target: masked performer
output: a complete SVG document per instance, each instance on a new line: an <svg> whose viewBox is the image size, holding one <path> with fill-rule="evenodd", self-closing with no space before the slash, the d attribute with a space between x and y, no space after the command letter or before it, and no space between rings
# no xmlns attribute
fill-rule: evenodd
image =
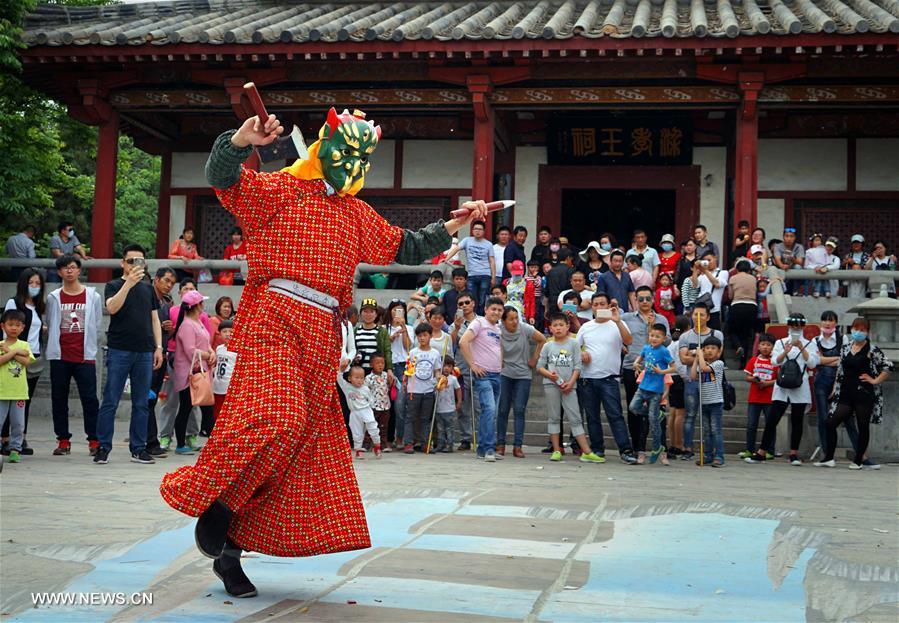
<svg viewBox="0 0 899 623"><path fill-rule="evenodd" d="M254 117L217 138L206 166L206 176L224 207L238 218L247 237L249 273L231 347L238 355L229 390L212 435L195 464L165 475L160 488L164 500L178 511L199 518L195 533L198 549L215 560L212 568L232 596L251 597L257 591L240 567L240 551L254 551L276 556L308 556L370 547L370 541L335 385L341 346L341 311L352 303L354 270L358 264L419 264L450 246L452 233L465 224L486 215L484 202L468 202L468 217L432 224L414 233L390 225L368 205L354 196L362 187L381 132L359 112L338 114L332 108L308 157L277 173L261 173L241 166L256 145L270 144L283 129L273 114L263 122Z"/></svg>

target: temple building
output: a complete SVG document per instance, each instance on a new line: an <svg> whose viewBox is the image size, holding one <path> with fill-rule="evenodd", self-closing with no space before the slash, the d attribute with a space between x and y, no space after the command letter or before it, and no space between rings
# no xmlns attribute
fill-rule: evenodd
<svg viewBox="0 0 899 623"><path fill-rule="evenodd" d="M126 132L140 148L163 157L156 252L162 255L187 223L196 227L204 257L219 257L232 222L204 180L203 166L214 136L252 114L241 85L254 80L269 111L314 139L329 107L361 109L384 130L362 197L395 223L413 228L444 216L465 198L514 198L518 204L489 223L527 226L532 244L543 224L580 246L607 230L626 242L636 226L646 230L653 245L668 231L682 241L700 221L708 227L711 238L728 247L736 222L745 219L777 238L785 225L839 236L843 252L852 233L884 239L892 252L899 241L899 0L557 0L410 2L216 0L179 0L97 7L38 6L27 18L22 55L25 82L67 105L72 117L100 127L91 245L94 256L112 257L117 136ZM260 165L267 171L284 166L284 161Z"/></svg>

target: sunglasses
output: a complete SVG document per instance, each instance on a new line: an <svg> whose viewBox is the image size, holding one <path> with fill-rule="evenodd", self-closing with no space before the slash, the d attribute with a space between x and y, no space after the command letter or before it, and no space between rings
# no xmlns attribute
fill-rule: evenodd
<svg viewBox="0 0 899 623"><path fill-rule="evenodd" d="M650 302L652 301L652 297L642 296L641 297L637 297L637 301L642 302Z"/></svg>
<svg viewBox="0 0 899 623"><path fill-rule="evenodd" d="M145 258L139 257L131 257L133 258L128 258L124 260L126 264L133 265L136 263L143 265L146 263Z"/></svg>
<svg viewBox="0 0 899 623"><path fill-rule="evenodd" d="M465 300L463 301L458 301L457 305L469 305L473 303L473 301L469 300Z"/></svg>
<svg viewBox="0 0 899 623"><path fill-rule="evenodd" d="M796 234L797 232L796 228L789 227L784 229L784 233L791 233Z"/></svg>

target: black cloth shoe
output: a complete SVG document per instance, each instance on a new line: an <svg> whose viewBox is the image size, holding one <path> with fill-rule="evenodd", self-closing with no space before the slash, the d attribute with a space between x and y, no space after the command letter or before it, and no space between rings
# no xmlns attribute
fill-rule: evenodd
<svg viewBox="0 0 899 623"><path fill-rule="evenodd" d="M9 456L10 450L8 442L3 442L0 446L0 455L7 456Z"/></svg>
<svg viewBox="0 0 899 623"><path fill-rule="evenodd" d="M210 506L198 519L195 529L195 541L198 548L205 556L215 559L219 558L224 550L231 518L233 513L224 503L217 499Z"/></svg>
<svg viewBox="0 0 899 623"><path fill-rule="evenodd" d="M213 570L216 576L221 579L228 594L237 598L250 598L258 595L257 589L243 571L240 562L241 550L228 538L222 556L216 559L213 564Z"/></svg>
<svg viewBox="0 0 899 623"><path fill-rule="evenodd" d="M168 454L161 447L157 446L155 447L147 449L147 453L154 458L167 458Z"/></svg>
<svg viewBox="0 0 899 623"><path fill-rule="evenodd" d="M467 441L462 441L459 446L458 449L460 451L466 451L471 450L471 443Z"/></svg>
<svg viewBox="0 0 899 623"><path fill-rule="evenodd" d="M96 464L107 464L108 462L109 450L102 447L99 447L93 458L93 462Z"/></svg>
<svg viewBox="0 0 899 623"><path fill-rule="evenodd" d="M30 447L25 439L23 439L20 454L24 456L29 456L34 454L34 450Z"/></svg>
<svg viewBox="0 0 899 623"><path fill-rule="evenodd" d="M147 464L152 464L156 462L151 455L145 450L141 450L140 452L132 453L130 461L134 463Z"/></svg>

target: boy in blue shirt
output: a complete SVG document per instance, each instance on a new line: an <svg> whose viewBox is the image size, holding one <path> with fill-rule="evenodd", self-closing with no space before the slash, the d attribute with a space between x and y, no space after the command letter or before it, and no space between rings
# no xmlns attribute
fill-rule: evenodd
<svg viewBox="0 0 899 623"><path fill-rule="evenodd" d="M663 344L667 334L667 328L661 324L654 324L650 329L647 343L634 363L635 370L643 370L643 378L629 407L632 412L641 416L643 421L649 420L649 426L652 436L652 452L650 458L651 464L660 458L664 466L669 464L666 451L661 442L660 404L665 388L664 379L666 374L675 373L673 359L669 351ZM645 461L645 454L640 452L637 463L642 465Z"/></svg>

